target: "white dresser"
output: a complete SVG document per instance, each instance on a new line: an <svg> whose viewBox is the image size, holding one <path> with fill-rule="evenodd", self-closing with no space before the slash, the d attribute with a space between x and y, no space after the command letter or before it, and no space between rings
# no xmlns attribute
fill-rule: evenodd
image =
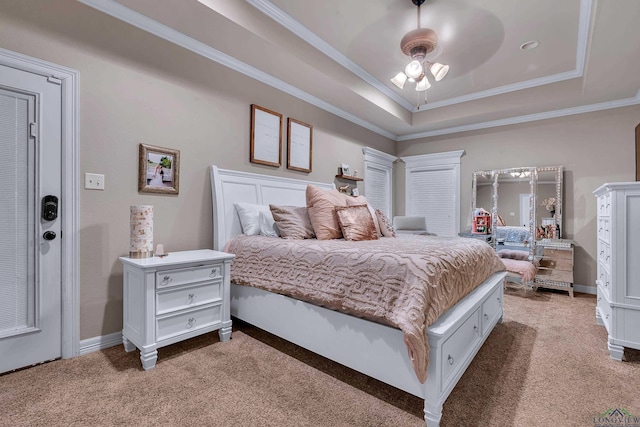
<svg viewBox="0 0 640 427"><path fill-rule="evenodd" d="M621 361L625 347L640 349L640 182L605 183L594 191L597 201L597 297L596 318L598 323L606 327L608 334L608 348L613 359Z"/></svg>
<svg viewBox="0 0 640 427"><path fill-rule="evenodd" d="M158 348L202 334L217 330L221 341L229 340L231 333L230 306L230 264L234 255L206 249L171 253L163 258L157 257L137 259L125 257L120 257L123 267L123 343L127 353L139 348L143 369L148 370L155 366L158 353Z"/></svg>

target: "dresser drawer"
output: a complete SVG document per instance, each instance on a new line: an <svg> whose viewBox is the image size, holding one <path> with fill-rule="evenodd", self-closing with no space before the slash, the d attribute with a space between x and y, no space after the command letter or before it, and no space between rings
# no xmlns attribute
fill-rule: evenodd
<svg viewBox="0 0 640 427"><path fill-rule="evenodd" d="M189 283L208 281L221 278L223 272L221 264L216 264L201 267L180 269L160 271L156 273L156 288L160 289L174 286L178 286Z"/></svg>
<svg viewBox="0 0 640 427"><path fill-rule="evenodd" d="M442 387L444 388L450 378L462 365L463 360L461 360L467 350L473 346L473 342L480 339L480 310L477 310L445 341L442 347L442 357L440 361L442 373Z"/></svg>
<svg viewBox="0 0 640 427"><path fill-rule="evenodd" d="M596 283L609 299L611 298L611 281L610 274L601 262L598 262L597 273L597 279Z"/></svg>
<svg viewBox="0 0 640 427"><path fill-rule="evenodd" d="M482 329L484 335L488 328L499 313L500 312L502 295L502 289L498 287L492 294L482 305Z"/></svg>
<svg viewBox="0 0 640 427"><path fill-rule="evenodd" d="M546 258L552 258L560 260L562 259L567 260L573 260L573 251L571 250L560 249L544 247L543 256Z"/></svg>
<svg viewBox="0 0 640 427"><path fill-rule="evenodd" d="M608 299L600 287L597 287L597 306L600 316L605 327L608 333L611 334L612 312L612 308Z"/></svg>
<svg viewBox="0 0 640 427"><path fill-rule="evenodd" d="M202 284L194 286L174 286L164 289L156 291L156 314L160 315L170 312L212 303L221 301L222 295L222 283L220 279L215 282Z"/></svg>
<svg viewBox="0 0 640 427"><path fill-rule="evenodd" d="M206 306L196 309L172 315L167 315L156 318L156 341L160 341L168 339L187 333L211 326L222 322L222 304L216 304L214 305Z"/></svg>

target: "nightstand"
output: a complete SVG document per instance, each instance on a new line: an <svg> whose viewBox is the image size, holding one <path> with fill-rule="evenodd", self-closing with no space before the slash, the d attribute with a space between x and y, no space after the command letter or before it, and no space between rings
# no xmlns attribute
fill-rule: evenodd
<svg viewBox="0 0 640 427"><path fill-rule="evenodd" d="M538 270L534 279L535 286L545 288L563 290L568 291L570 296L573 297L573 276L574 254L574 245L573 241L562 239L544 239L536 243L536 258L539 262Z"/></svg>
<svg viewBox="0 0 640 427"><path fill-rule="evenodd" d="M166 256L136 259L127 257L119 257L123 265L123 342L125 351L129 352L138 347L143 368L147 370L154 368L158 355L158 348L206 333L218 330L221 341L228 341L231 335L230 304L230 263L235 255L206 249L171 253Z"/></svg>

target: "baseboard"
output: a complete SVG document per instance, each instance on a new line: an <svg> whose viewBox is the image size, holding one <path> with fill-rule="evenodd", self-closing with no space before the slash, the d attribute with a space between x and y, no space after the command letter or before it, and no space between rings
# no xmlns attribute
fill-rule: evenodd
<svg viewBox="0 0 640 427"><path fill-rule="evenodd" d="M574 284L574 291L577 292L588 294L596 295L597 293L597 288L593 286L578 285Z"/></svg>
<svg viewBox="0 0 640 427"><path fill-rule="evenodd" d="M122 332L116 332L111 334L95 337L83 340L80 341L80 348L79 355L81 355L101 350L122 344Z"/></svg>

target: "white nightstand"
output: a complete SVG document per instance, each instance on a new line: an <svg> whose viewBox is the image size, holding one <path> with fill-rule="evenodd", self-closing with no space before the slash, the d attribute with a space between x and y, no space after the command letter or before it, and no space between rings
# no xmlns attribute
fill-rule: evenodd
<svg viewBox="0 0 640 427"><path fill-rule="evenodd" d="M168 256L137 259L126 257L119 257L124 266L123 283L123 344L127 352L140 348L140 359L145 370L155 367L159 348L180 341L219 329L220 341L228 341L231 335L230 304L230 266L233 254L205 249L170 253Z"/></svg>

